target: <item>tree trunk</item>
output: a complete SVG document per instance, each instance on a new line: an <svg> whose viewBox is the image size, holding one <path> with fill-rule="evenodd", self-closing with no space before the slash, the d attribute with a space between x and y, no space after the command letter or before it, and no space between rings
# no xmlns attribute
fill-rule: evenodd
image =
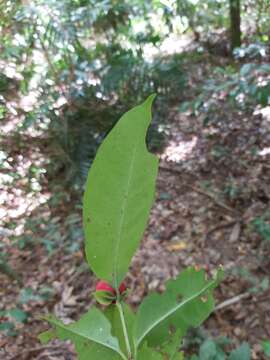
<svg viewBox="0 0 270 360"><path fill-rule="evenodd" d="M231 50L233 53L233 50L237 47L241 46L241 25L240 4L240 0L230 0L230 17L231 37Z"/></svg>

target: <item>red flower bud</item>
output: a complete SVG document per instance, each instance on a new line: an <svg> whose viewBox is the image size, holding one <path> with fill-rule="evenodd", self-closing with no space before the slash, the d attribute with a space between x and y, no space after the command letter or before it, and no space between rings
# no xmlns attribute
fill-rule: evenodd
<svg viewBox="0 0 270 360"><path fill-rule="evenodd" d="M98 282L96 286L96 291L105 291L110 293L115 296L116 295L116 291L115 290L110 284L105 281L102 280Z"/></svg>
<svg viewBox="0 0 270 360"><path fill-rule="evenodd" d="M124 282L122 282L119 287L119 291L120 295L124 293L127 289L127 288Z"/></svg>
<svg viewBox="0 0 270 360"><path fill-rule="evenodd" d="M96 290L95 294L96 300L100 303L104 305L115 304L116 302L116 296L117 298L116 290L108 283L106 281L100 280L96 285ZM126 286L123 281L118 288L120 295L123 295L123 299L125 297L127 288L126 287Z"/></svg>

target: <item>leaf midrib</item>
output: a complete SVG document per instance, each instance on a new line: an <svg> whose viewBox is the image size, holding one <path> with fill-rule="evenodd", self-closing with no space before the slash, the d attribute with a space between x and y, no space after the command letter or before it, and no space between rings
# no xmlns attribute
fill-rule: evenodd
<svg viewBox="0 0 270 360"><path fill-rule="evenodd" d="M114 263L113 267L114 271L113 278L114 276L114 284L115 288L117 288L119 284L117 284L118 276L119 261L118 263L119 255L119 249L122 238L123 229L123 225L125 220L126 214L126 208L128 200L128 195L130 191L130 187L132 180L132 175L134 171L134 167L135 157L137 151L138 145L138 141L137 141L134 146L133 150L132 151L132 155L129 168L126 190L124 194L124 200L120 210L120 218L118 231L118 235L115 240L115 244L114 249L115 247L114 256Z"/></svg>
<svg viewBox="0 0 270 360"><path fill-rule="evenodd" d="M166 312L163 316L153 323L152 326L148 327L146 330L140 337L136 342L136 346L138 347L144 337L155 327L161 322L178 310L187 303L193 300L202 294L212 286L216 281L216 279L215 279L211 281L211 282L198 292L192 296L188 298L184 301L180 303L175 307L173 307L170 311Z"/></svg>

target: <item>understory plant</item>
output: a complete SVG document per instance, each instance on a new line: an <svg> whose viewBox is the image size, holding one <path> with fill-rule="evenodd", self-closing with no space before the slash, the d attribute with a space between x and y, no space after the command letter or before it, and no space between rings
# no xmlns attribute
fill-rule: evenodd
<svg viewBox="0 0 270 360"><path fill-rule="evenodd" d="M213 279L208 279L204 270L195 266L186 269L175 279L168 281L164 294L152 293L142 300L137 312L133 311L125 301L127 292L125 278L132 258L142 237L154 197L156 180L158 169L158 159L147 151L145 139L151 119L151 107L155 95L151 95L145 102L124 114L101 144L88 176L83 202L83 218L85 237L85 251L88 264L99 280L96 287L95 298L100 305L94 306L77 321L67 325L50 315L45 318L53 327L40 335L41 341L45 343L54 338L73 341L79 360L121 360L141 360L184 359L183 355L180 351L182 339L190 327L197 327L208 317L214 307L213 291L222 277L222 269L218 269Z"/></svg>

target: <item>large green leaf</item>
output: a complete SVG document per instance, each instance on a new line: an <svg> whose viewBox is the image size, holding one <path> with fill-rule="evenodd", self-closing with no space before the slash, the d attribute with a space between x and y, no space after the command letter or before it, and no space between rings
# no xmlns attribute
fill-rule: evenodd
<svg viewBox="0 0 270 360"><path fill-rule="evenodd" d="M54 328L43 333L39 337L42 342L45 343L54 338L58 338L62 340L71 340L75 345L79 360L86 360L90 358L93 360L98 360L102 359L109 360L115 360L126 359L119 346L118 339L111 335L111 324L106 317L96 308L92 308L87 313L83 315L79 321L66 325L54 317L46 317L46 319Z"/></svg>
<svg viewBox="0 0 270 360"><path fill-rule="evenodd" d="M157 173L158 159L147 151L145 140L146 134L151 118L151 107L154 96L152 95L142 104L127 112L119 121L103 142L98 151L88 176L84 197L83 212L83 217L86 242L86 251L87 261L97 277L109 281L116 289L127 272L132 257L137 248L145 227L154 196L155 184Z"/></svg>
<svg viewBox="0 0 270 360"><path fill-rule="evenodd" d="M165 341L170 337L174 329L179 329L181 338L188 328L197 326L208 317L214 307L213 290L218 284L222 275L222 270L219 270L215 278L211 280L207 280L204 270L198 270L195 268L188 268L180 274L176 280L170 280L167 285L166 291L161 295L155 293L148 296L142 303L139 308L134 329L134 338L135 344L138 348L142 340L146 340L150 346L156 346Z"/></svg>

